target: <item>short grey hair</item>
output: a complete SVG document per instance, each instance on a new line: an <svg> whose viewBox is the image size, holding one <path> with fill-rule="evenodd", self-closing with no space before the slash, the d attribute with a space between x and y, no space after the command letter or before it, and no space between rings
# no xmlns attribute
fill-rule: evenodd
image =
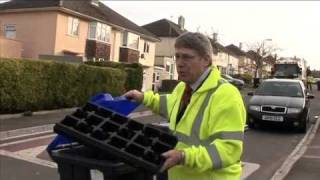
<svg viewBox="0 0 320 180"><path fill-rule="evenodd" d="M175 48L187 48L195 50L200 56L203 56L208 55L211 59L212 61L212 56L213 52L211 43L207 36L204 35L198 32L185 32L178 37L175 42Z"/></svg>

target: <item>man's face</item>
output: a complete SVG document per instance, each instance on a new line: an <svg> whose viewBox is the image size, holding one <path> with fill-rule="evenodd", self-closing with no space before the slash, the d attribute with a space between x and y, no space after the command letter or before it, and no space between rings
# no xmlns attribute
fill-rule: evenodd
<svg viewBox="0 0 320 180"><path fill-rule="evenodd" d="M175 51L176 60L178 76L178 79L185 82L185 83L190 84L194 83L202 74L205 71L209 64L210 58L205 56L200 56L195 50L187 48L176 48Z"/></svg>

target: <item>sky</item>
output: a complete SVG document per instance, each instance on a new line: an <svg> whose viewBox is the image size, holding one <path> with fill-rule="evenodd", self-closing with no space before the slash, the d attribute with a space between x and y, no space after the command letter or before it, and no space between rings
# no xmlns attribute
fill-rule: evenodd
<svg viewBox="0 0 320 180"><path fill-rule="evenodd" d="M320 70L320 48L318 46L320 42L320 1L224 1L101 1L105 4L117 12L140 26L165 18L176 23L178 22L178 18L181 14L185 19L185 28L189 31L198 31L207 34L218 33L218 39L221 44L226 45L233 44L238 46L241 41L246 49L256 43L260 43L267 39L266 43L281 50L276 53L280 56L287 57L297 56L306 60L311 69L315 69Z"/></svg>

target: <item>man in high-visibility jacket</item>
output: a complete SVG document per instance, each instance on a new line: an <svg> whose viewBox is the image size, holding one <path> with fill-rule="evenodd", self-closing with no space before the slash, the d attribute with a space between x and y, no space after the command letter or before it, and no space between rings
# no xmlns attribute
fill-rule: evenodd
<svg viewBox="0 0 320 180"><path fill-rule="evenodd" d="M208 38L200 33L195 33L187 32L178 37L175 43L175 54L177 66L177 70L180 82L175 88L171 94L162 95L149 91L143 93L139 91L135 90L128 91L124 96L142 103L157 113L169 119L170 123L169 127L178 138L178 142L175 149L166 152L162 155L166 158L162 170L168 169L169 180L239 180L242 172L241 163L240 159L243 151L243 138L246 113L242 98L237 88L223 80L218 69L212 65L212 47ZM189 103L184 104L188 88L192 95Z"/></svg>

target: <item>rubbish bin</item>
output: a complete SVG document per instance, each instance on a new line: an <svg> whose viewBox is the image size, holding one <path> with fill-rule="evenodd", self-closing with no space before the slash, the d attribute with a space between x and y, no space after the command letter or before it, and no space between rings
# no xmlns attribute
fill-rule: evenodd
<svg viewBox="0 0 320 180"><path fill-rule="evenodd" d="M254 88L257 88L259 86L260 82L260 78L254 78L253 80L253 84Z"/></svg>
<svg viewBox="0 0 320 180"><path fill-rule="evenodd" d="M320 91L320 80L318 80L317 83L317 90Z"/></svg>
<svg viewBox="0 0 320 180"><path fill-rule="evenodd" d="M159 154L173 148L177 141L175 137L171 135L163 129L159 129L151 125L145 125L125 117L138 106L121 97L113 99L111 96L102 94L93 98L84 106L78 109L73 113L65 117L60 123L56 123L54 128L55 132L59 134L53 142L49 145L47 149L51 158L58 164L58 169L60 176L60 180L105 180L112 179L119 180L132 179L151 180L158 169L162 164L164 159ZM157 173L157 179L166 178L165 174L159 177ZM147 169L151 171L144 171Z"/></svg>
<svg viewBox="0 0 320 180"><path fill-rule="evenodd" d="M50 155L53 160L58 164L58 169L60 176L60 180L129 180L153 180L153 175L138 170L109 156L108 155L89 148L81 145L78 146L66 148L57 150L53 150Z"/></svg>

